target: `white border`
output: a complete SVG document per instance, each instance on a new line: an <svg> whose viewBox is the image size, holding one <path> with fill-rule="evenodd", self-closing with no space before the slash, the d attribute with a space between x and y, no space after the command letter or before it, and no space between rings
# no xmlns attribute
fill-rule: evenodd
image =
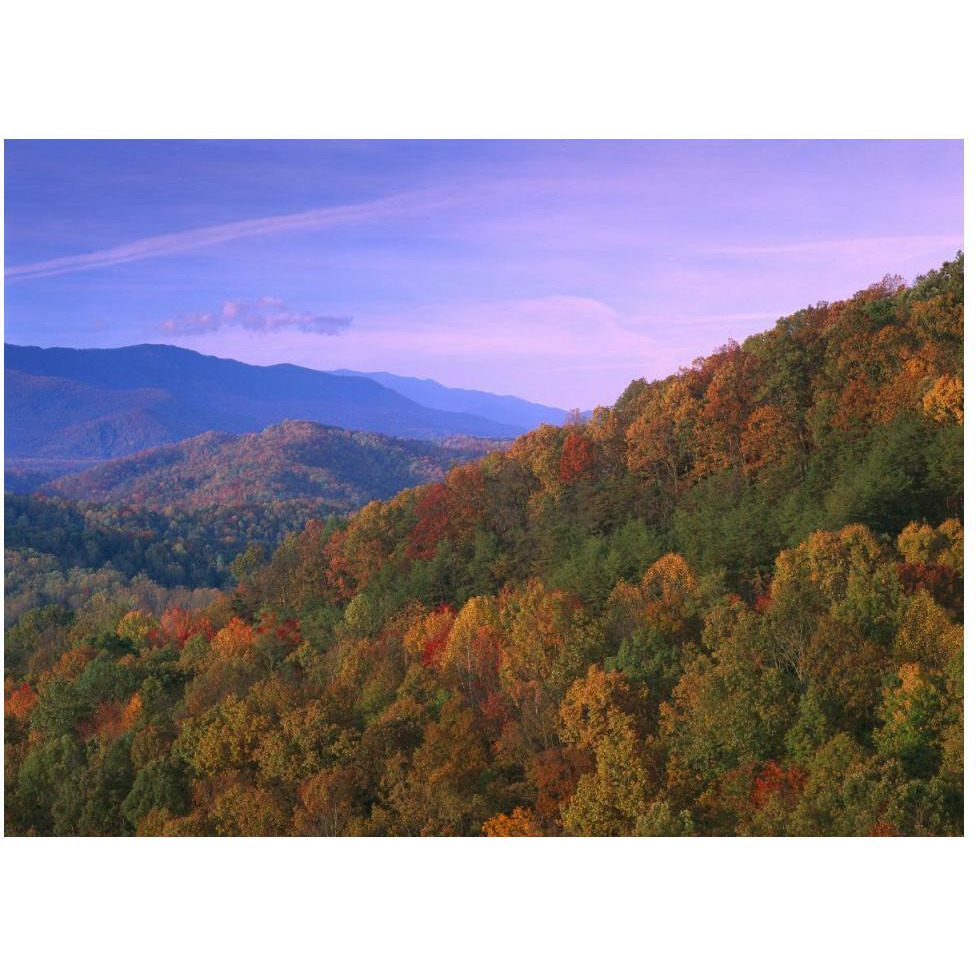
<svg viewBox="0 0 976 976"><path fill-rule="evenodd" d="M4 13L0 133L9 137L562 137L841 137L960 138L972 131L972 37L958 3L738 3L653 4L559 2L302 4L285 0L270 5L173 2L156 5L90 2L19 4ZM963 963L973 871L972 840L425 841L317 840L76 841L5 838L0 845L4 960L13 972L263 973L280 971L505 973L594 972L904 973L953 971Z"/></svg>

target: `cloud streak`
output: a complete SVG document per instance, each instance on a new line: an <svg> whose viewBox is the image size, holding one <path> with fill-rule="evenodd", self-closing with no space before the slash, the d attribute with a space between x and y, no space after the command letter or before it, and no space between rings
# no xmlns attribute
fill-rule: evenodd
<svg viewBox="0 0 976 976"><path fill-rule="evenodd" d="M336 335L348 328L352 321L351 317L313 314L307 311L296 311L289 308L281 298L265 296L254 302L235 300L225 302L218 312L195 313L164 321L159 330L169 336L203 335L229 328L236 328L259 334L273 334L288 330L321 335Z"/></svg>
<svg viewBox="0 0 976 976"><path fill-rule="evenodd" d="M412 215L452 202L450 193L434 191L419 191L395 195L363 203L319 208L288 214L243 220L185 231L143 238L114 247L82 254L67 256L5 269L5 280L12 282L105 268L121 264L180 253L243 239L293 232L316 230Z"/></svg>
<svg viewBox="0 0 976 976"><path fill-rule="evenodd" d="M871 253L880 250L905 250L961 247L961 238L956 235L915 235L909 236L879 237L813 241L799 241L769 244L730 245L704 248L698 253L731 256L751 256L781 254L811 255L826 254L833 257L839 252Z"/></svg>

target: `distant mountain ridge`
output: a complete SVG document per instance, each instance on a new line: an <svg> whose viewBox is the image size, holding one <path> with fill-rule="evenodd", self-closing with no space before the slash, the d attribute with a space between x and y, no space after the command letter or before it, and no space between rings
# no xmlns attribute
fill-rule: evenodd
<svg viewBox="0 0 976 976"><path fill-rule="evenodd" d="M6 453L8 468L25 471L51 467L56 458L68 469L83 459L92 464L213 430L239 434L258 431L292 417L347 429L420 439L434 439L458 435L507 440L521 434L523 427L468 413L440 410L421 405L367 377L342 376L288 364L260 367L167 345L142 345L108 349L43 348L5 344L5 393Z"/></svg>
<svg viewBox="0 0 976 976"><path fill-rule="evenodd" d="M333 375L369 378L424 406L436 409L475 414L504 424L520 427L524 433L544 423L562 426L568 414L568 410L547 406L510 395L501 395L481 391L448 387L434 380L403 376L386 372L361 372L345 369L332 370Z"/></svg>

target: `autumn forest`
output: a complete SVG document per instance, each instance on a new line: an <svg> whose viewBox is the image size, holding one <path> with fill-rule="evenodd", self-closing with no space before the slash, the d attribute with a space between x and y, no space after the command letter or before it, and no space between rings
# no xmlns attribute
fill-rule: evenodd
<svg viewBox="0 0 976 976"><path fill-rule="evenodd" d="M813 304L740 343L731 342L663 380L633 380L614 405L506 440L434 445L298 425L263 435L199 435L177 459L150 452L96 475L67 475L70 492L8 495L5 669L6 833L40 835L296 835L465 836L959 835L963 828L963 257L908 283L890 277L840 302ZM370 477L322 475L310 450L341 443L351 472L369 461ZM198 452L213 449L241 478L211 477Z"/></svg>

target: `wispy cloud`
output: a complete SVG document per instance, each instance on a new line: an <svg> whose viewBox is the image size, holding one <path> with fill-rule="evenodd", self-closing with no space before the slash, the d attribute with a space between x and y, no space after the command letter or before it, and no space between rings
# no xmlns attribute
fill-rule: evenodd
<svg viewBox="0 0 976 976"><path fill-rule="evenodd" d="M672 326L681 327L699 325L719 325L724 324L737 325L745 323L774 323L781 313L773 311L762 311L758 312L749 312L703 315L678 313L630 316L626 323L631 327L651 327L656 328Z"/></svg>
<svg viewBox="0 0 976 976"><path fill-rule="evenodd" d="M796 241L765 244L721 245L702 249L699 253L734 256L746 256L784 254L815 255L827 253L872 252L883 249L897 253L906 250L961 247L961 238L957 235L915 235L909 236L877 237L811 241Z"/></svg>
<svg viewBox="0 0 976 976"><path fill-rule="evenodd" d="M265 295L255 302L235 300L225 302L218 312L195 313L164 321L159 330L169 336L203 335L227 328L236 328L255 333L272 334L287 330L291 330L322 335L335 335L347 329L352 321L351 317L321 315L290 309L282 299Z"/></svg>
<svg viewBox="0 0 976 976"><path fill-rule="evenodd" d="M319 208L288 214L243 220L139 239L114 247L82 254L67 256L5 269L5 277L9 282L97 269L194 250L241 239L292 232L308 231L416 214L452 202L454 197L447 191L419 191L391 196L363 203Z"/></svg>

